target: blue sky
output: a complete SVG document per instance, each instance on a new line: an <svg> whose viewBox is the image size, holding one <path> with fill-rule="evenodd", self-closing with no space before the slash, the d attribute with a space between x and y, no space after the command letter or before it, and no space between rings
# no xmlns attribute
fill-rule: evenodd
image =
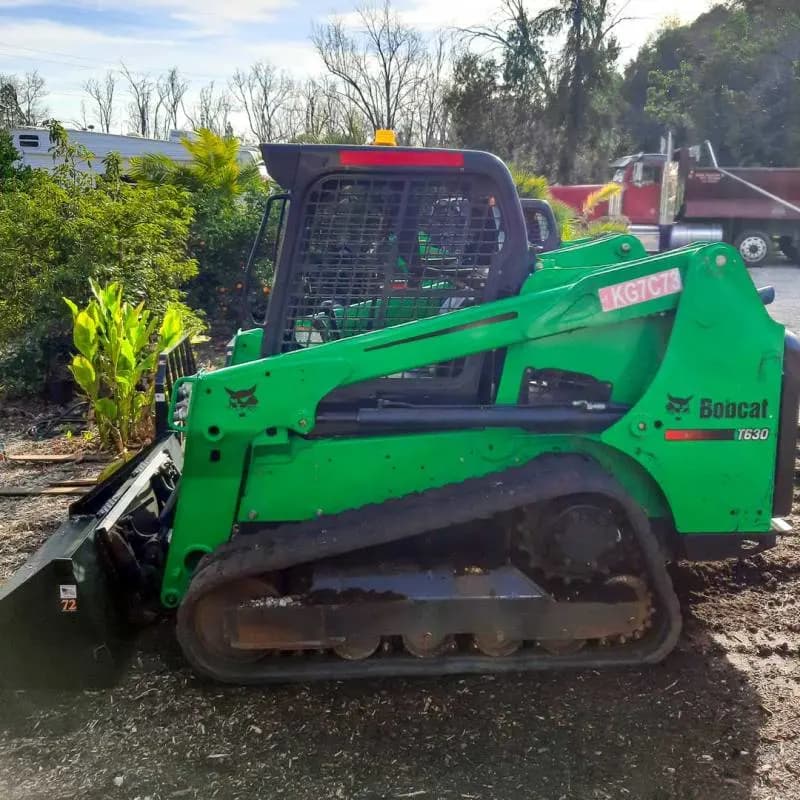
<svg viewBox="0 0 800 800"><path fill-rule="evenodd" d="M40 70L52 94L46 100L51 113L68 122L79 118L83 82L125 62L131 70L157 74L176 64L191 82L193 93L211 80L222 85L233 72L258 60L267 60L301 77L322 71L308 39L312 23L322 21L334 14L349 14L358 0L175 0L61 0L0 0L0 73ZM619 0L630 20L621 25L618 32L629 58L668 15L689 21L708 8L709 0ZM394 5L406 20L428 31L441 27L488 23L495 12L492 0L400 0ZM532 11L550 4L551 0L528 0Z"/></svg>

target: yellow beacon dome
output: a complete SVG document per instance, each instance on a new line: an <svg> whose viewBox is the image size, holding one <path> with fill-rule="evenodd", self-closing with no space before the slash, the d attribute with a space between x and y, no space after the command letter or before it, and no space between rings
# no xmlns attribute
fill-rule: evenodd
<svg viewBox="0 0 800 800"><path fill-rule="evenodd" d="M389 129L379 129L375 131L373 145L388 146L397 146L397 142L395 132Z"/></svg>

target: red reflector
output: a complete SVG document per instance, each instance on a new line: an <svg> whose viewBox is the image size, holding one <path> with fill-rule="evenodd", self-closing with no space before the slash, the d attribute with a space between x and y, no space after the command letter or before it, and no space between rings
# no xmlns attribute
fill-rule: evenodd
<svg viewBox="0 0 800 800"><path fill-rule="evenodd" d="M386 166L431 167L460 168L464 166L464 153L432 150L398 150L391 148L386 148L381 150L344 150L339 152L340 162L343 166L361 166L365 167Z"/></svg>

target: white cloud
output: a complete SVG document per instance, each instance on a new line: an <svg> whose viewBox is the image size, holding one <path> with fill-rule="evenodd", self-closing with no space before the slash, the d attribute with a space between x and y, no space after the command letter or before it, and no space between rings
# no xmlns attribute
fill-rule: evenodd
<svg viewBox="0 0 800 800"><path fill-rule="evenodd" d="M193 106L200 88L212 80L222 89L236 68L246 68L257 60L267 60L300 77L320 73L321 65L309 41L271 41L244 45L234 36L217 36L213 42L196 39L193 32L177 32L154 29L152 36L124 37L74 25L69 25L43 20L4 23L0 35L0 72L23 72L36 69L45 77L50 94L45 101L53 115L67 122L79 120L81 99L86 99L81 88L88 78L102 76L107 69L118 69L122 61L134 71L157 75L176 65L192 85L186 103ZM124 83L119 81L117 93L119 110L115 128L123 127L124 108L128 101Z"/></svg>
<svg viewBox="0 0 800 800"><path fill-rule="evenodd" d="M176 65L191 82L190 106L201 86L212 80L221 88L236 68L245 68L257 60L267 60L299 77L321 73L321 64L307 36L314 18L310 10L302 14L303 4L295 0L138 0L134 5L128 0L49 0L69 9L78 7L96 12L98 26L86 27L93 15L80 13L81 25L31 18L40 9L41 0L0 0L0 10L20 9L12 16L4 14L0 28L0 72L23 72L37 68L45 78L52 95L46 100L53 114L67 121L79 118L83 82L125 62L132 70L159 74ZM452 0L395 0L398 9L406 21L428 32L443 27L461 27L492 22L500 0ZM631 58L647 37L657 29L666 15L653 0L630 0L625 13L634 19L620 25L618 32L625 49L623 59ZM144 9L143 28L134 37L100 29L103 10L134 14ZM670 0L668 13L689 21L707 9L710 0ZM281 17L281 30L293 33L280 39L265 22L274 18L283 9L291 9L291 26ZM355 0L332 0L331 6L352 21ZM123 106L128 104L122 84L118 91L121 124ZM529 0L531 11L549 4L554 0Z"/></svg>

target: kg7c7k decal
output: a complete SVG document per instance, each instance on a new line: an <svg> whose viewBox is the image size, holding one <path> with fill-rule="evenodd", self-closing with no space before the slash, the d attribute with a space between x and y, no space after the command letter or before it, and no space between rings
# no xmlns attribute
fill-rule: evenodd
<svg viewBox="0 0 800 800"><path fill-rule="evenodd" d="M662 297L679 293L683 289L681 273L677 267L621 283L612 285L599 289L598 294L603 312L608 312L629 306L638 304Z"/></svg>

